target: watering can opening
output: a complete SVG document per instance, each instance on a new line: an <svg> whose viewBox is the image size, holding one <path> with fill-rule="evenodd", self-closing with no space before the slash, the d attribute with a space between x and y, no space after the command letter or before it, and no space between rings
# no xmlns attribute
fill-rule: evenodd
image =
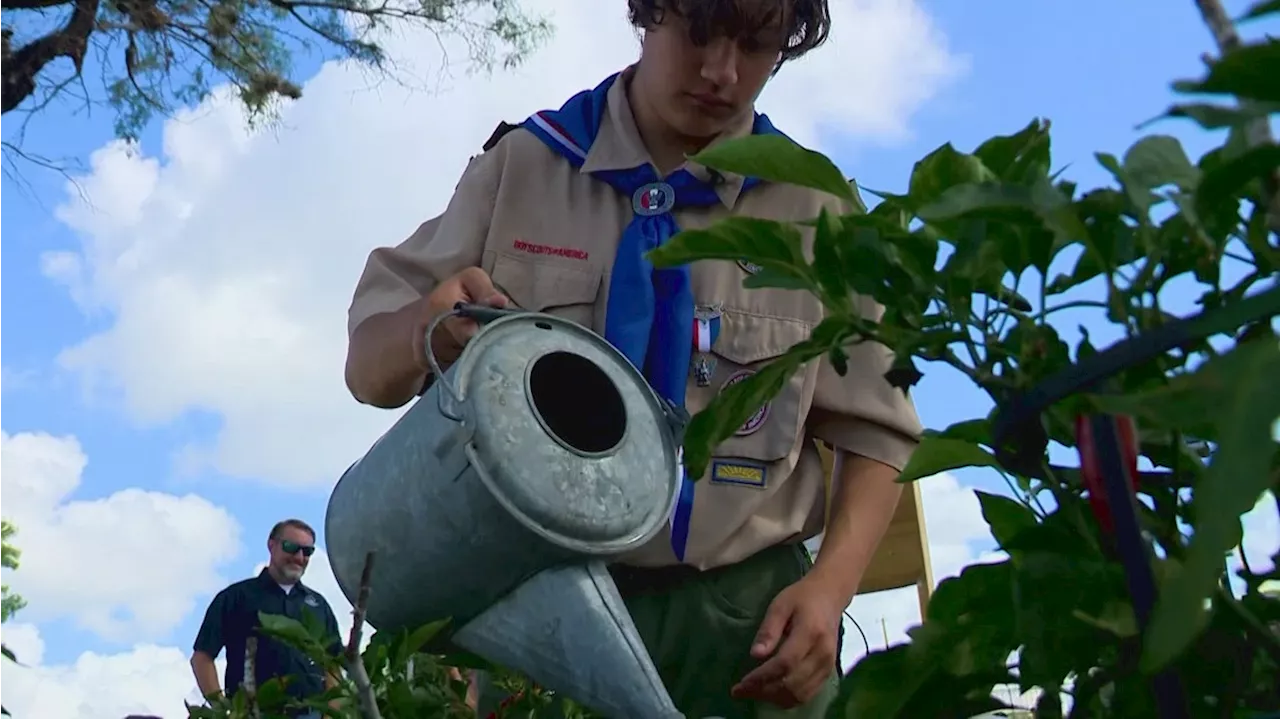
<svg viewBox="0 0 1280 719"><path fill-rule="evenodd" d="M533 414L548 436L567 450L586 457L605 455L617 449L625 438L627 427L627 411L622 395L614 382L598 364L576 353L559 350L549 352L536 358L529 367L526 391Z"/></svg>

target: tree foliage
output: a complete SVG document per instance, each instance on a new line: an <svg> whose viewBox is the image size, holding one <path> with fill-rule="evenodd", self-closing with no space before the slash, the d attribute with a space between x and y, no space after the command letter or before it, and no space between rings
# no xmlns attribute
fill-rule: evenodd
<svg viewBox="0 0 1280 719"><path fill-rule="evenodd" d="M21 552L17 547L10 543L10 539L16 534L16 527L8 520L0 520L0 565L3 569L14 570L18 569ZM0 588L0 623L6 622L18 611L26 605L26 601L19 595L12 592L7 584L2 584ZM16 658L12 651L6 646L0 645L0 653L6 661L17 662ZM0 715L9 716L8 710L0 706Z"/></svg>
<svg viewBox="0 0 1280 719"><path fill-rule="evenodd" d="M5 569L14 570L18 569L21 552L17 547L10 543L10 539L17 531L16 527L8 520L1 520L0 525L0 564ZM7 584L2 584L0 590L0 622L8 621L14 614L26 605L26 601L19 595L12 592Z"/></svg>
<svg viewBox="0 0 1280 719"><path fill-rule="evenodd" d="M424 29L434 34L462 37L470 51L470 60L487 69L497 62L508 67L521 61L550 29L545 20L523 14L516 0L148 0L10 0L3 4L2 101L3 114L19 109L36 114L58 98L73 94L88 102L106 101L115 110L115 132L124 139L135 138L153 117L202 101L217 84L229 83L252 121L272 117L280 99L296 99L302 95L295 68L295 53L318 49L327 57L353 61L385 74L395 65L384 46L390 30ZM101 83L106 96L87 86ZM89 78L84 71L91 66L98 76Z"/></svg>

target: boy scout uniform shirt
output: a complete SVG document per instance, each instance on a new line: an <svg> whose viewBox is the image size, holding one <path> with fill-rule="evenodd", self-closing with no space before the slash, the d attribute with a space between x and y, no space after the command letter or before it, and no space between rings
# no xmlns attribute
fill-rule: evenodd
<svg viewBox="0 0 1280 719"><path fill-rule="evenodd" d="M428 221L397 247L375 249L370 255L349 309L349 333L370 316L400 309L428 294L436 285L468 267L479 266L490 275L496 287L518 307L571 319L603 335L612 264L622 230L633 217L632 199L588 174L594 171L636 167L650 161L629 108L623 80L608 89L607 115L582 167L576 169L525 129L514 129L470 163L443 215ZM864 342L848 348L848 373L839 377L826 358L808 363L758 415L716 449L711 470L697 485L684 563L703 569L735 563L771 545L810 538L823 530L827 486L814 438L901 470L918 442L921 427L910 398L883 379L892 357L884 346ZM748 290L741 287L750 267L727 261L701 261L691 264L693 294L699 307L717 307L722 312L719 336L711 351L717 359L710 385L702 388L690 377L686 405L691 414L700 411L726 385L806 339L825 314L820 301L808 293L769 288ZM716 173L690 162L685 168L714 186L722 204L709 208L681 208L673 212L681 229L702 229L733 214L784 221L811 220L824 207L842 214L850 210L834 197L805 188L763 182L743 194L743 177ZM621 561L634 566L676 565L668 527ZM878 319L881 309L867 298L859 298L865 316ZM742 136L751 132L751 116L725 136Z"/></svg>

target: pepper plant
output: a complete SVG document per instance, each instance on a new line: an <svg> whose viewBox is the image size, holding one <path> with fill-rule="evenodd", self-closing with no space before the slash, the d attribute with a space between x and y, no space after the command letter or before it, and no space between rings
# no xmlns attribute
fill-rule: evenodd
<svg viewBox="0 0 1280 719"><path fill-rule="evenodd" d="M978 492L984 518L1007 559L970 566L940 584L908 643L868 654L847 675L833 717L966 717L999 707L992 689L1008 682L1039 690L1038 717L1158 716L1150 682L1159 673L1177 678L1186 716L1274 716L1280 709L1280 600L1261 591L1265 582L1280 580L1280 550L1266 571L1255 571L1241 551L1241 517L1265 497L1280 498L1280 454L1273 428L1280 413L1280 348L1273 320L1279 313L1280 146L1270 139L1268 118L1280 109L1280 43L1270 38L1226 51L1199 80L1175 83L1180 94L1235 97L1234 106L1200 99L1171 107L1164 115L1226 133L1223 143L1193 163L1175 137L1153 133L1118 156L1100 152L1095 157L1114 179L1109 186L1083 190L1054 171L1048 121L1034 120L1013 134L993 137L967 153L945 143L915 165L904 193L871 192L879 201L868 210L857 189L828 158L779 137L750 137L719 144L692 158L714 169L826 191L854 210L795 223L740 217L681 233L649 256L658 268L705 260L743 260L761 267L743 285L809 292L820 299L827 313L808 338L716 398L686 429L684 458L692 476L702 476L714 449L804 365L825 356L843 375L850 343L875 340L893 350L894 364L884 379L905 392L920 379L922 363L943 363L960 372L990 397L997 412L929 431L898 481L909 482L965 467L989 467L1009 481L1008 496ZM1152 468L1135 474L1138 519L1159 591L1149 625L1139 626L1099 490L1077 463L1051 461L1048 445L1077 450L1076 419L1101 413L1134 421L1136 452ZM1016 436L996 437L993 415L1067 380L1075 383ZM1060 317L1069 311L1109 325L1126 339L1103 361L1083 325L1073 348L1063 337ZM1161 308L1182 284L1199 286L1198 313L1182 319ZM879 318L858 315L851 294L869 296L885 309ZM1232 582L1225 560L1234 551L1245 563ZM1248 18L1280 12L1275 1L1258 4ZM1170 340L1168 350L1143 345L1157 333Z"/></svg>

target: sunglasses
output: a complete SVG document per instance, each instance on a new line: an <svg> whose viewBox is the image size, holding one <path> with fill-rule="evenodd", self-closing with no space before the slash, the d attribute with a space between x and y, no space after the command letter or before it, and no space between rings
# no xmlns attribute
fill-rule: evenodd
<svg viewBox="0 0 1280 719"><path fill-rule="evenodd" d="M280 546L284 553L291 555L295 554L301 551L304 557L311 557L315 550L315 546L311 545L301 545L290 540L283 540Z"/></svg>

